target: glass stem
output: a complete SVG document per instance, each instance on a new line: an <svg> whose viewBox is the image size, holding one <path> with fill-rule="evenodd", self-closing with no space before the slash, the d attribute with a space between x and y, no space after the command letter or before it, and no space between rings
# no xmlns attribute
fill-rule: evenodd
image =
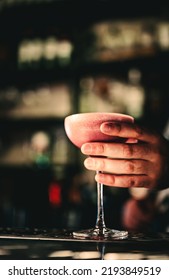
<svg viewBox="0 0 169 280"><path fill-rule="evenodd" d="M96 229L99 229L100 233L102 233L103 235L104 230L106 226L105 227L104 214L103 197L103 184L99 183L97 183L97 214L96 225ZM96 173L100 173L100 171L96 171Z"/></svg>

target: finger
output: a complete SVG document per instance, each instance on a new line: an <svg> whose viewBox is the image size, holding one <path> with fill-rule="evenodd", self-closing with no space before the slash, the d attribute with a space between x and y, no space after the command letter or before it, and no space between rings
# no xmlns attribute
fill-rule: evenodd
<svg viewBox="0 0 169 280"><path fill-rule="evenodd" d="M132 138L137 139L141 141L154 143L158 143L156 142L159 141L159 136L154 132L150 132L145 128L143 128L138 125L134 123L130 123L114 122L104 122L100 127L101 132L108 135L116 136L124 138Z"/></svg>
<svg viewBox="0 0 169 280"><path fill-rule="evenodd" d="M147 174L152 168L152 164L149 162L145 160L120 160L116 159L102 158L88 157L84 162L85 167L90 170L97 170L108 173L117 174Z"/></svg>
<svg viewBox="0 0 169 280"><path fill-rule="evenodd" d="M108 186L124 188L138 187L151 188L152 181L151 180L148 176L144 175L135 175L131 176L125 175L115 175L109 174L99 173L95 175L95 180L98 182Z"/></svg>
<svg viewBox="0 0 169 280"><path fill-rule="evenodd" d="M136 144L116 143L98 143L92 142L94 143L85 143L81 148L82 153L86 155L97 156L103 156L111 158L132 159L138 159L151 160L150 158L150 154L152 159L154 154L155 157L155 150L153 150L153 146L151 146L147 144L142 143Z"/></svg>

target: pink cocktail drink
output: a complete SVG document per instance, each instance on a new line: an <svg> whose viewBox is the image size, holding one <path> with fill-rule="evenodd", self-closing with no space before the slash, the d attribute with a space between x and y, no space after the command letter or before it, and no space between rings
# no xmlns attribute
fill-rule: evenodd
<svg viewBox="0 0 169 280"><path fill-rule="evenodd" d="M117 141L119 137L114 137L107 135L103 134L100 129L101 124L104 122L132 122L134 121L133 117L132 117L128 115L115 113L100 113L95 112L93 113L84 113L71 115L65 118L65 127L66 133L69 138L72 142L75 145L80 148L84 143L91 142L100 142Z"/></svg>
<svg viewBox="0 0 169 280"><path fill-rule="evenodd" d="M114 141L124 142L127 140L128 143L134 141L131 139L124 139L116 136L110 136L102 133L100 129L101 124L105 122L122 122L133 123L134 121L133 117L124 114L112 113L102 112L104 113L95 112L91 113L83 113L71 115L65 118L65 130L68 137L74 145L80 148L84 143L91 142L109 142ZM103 195L103 184L97 182L97 217L95 227L91 229L83 230L77 232L73 232L73 237L81 239L92 239L96 240L115 239L122 239L127 238L129 232L125 231L121 231L107 228L105 225L104 218ZM102 171L100 169L97 173Z"/></svg>

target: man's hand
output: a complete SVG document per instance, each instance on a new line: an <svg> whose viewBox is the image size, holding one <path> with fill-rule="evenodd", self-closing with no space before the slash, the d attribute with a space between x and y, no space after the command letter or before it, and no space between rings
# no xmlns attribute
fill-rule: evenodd
<svg viewBox="0 0 169 280"><path fill-rule="evenodd" d="M82 153L89 156L84 162L85 167L90 170L98 170L103 172L96 174L95 180L106 185L118 187L136 187L157 188L161 189L169 186L169 144L163 137L163 136L155 132L152 132L134 123L106 122L102 124L100 128L103 134L120 137L123 141L103 143L96 142L84 144L81 149Z"/></svg>

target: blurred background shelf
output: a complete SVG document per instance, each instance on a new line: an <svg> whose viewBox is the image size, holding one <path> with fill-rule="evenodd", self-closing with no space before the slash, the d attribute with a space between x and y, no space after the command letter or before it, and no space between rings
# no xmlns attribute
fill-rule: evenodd
<svg viewBox="0 0 169 280"><path fill-rule="evenodd" d="M90 111L106 111L126 113L133 115L138 122L163 132L166 126L169 115L168 107L169 101L168 69L169 61L169 5L158 1L150 5L143 1L132 3L118 1L112 5L111 0L86 2L87 1L43 0L0 0L0 7L0 226L30 226L78 228L85 227L91 227L95 218L96 200L95 184L93 172L85 171L83 165L83 156L67 139L64 129L64 119L68 114ZM126 190L105 188L106 218L108 226L114 226L121 227L121 214L123 203L131 194ZM118 214L114 217L110 214L114 212Z"/></svg>

